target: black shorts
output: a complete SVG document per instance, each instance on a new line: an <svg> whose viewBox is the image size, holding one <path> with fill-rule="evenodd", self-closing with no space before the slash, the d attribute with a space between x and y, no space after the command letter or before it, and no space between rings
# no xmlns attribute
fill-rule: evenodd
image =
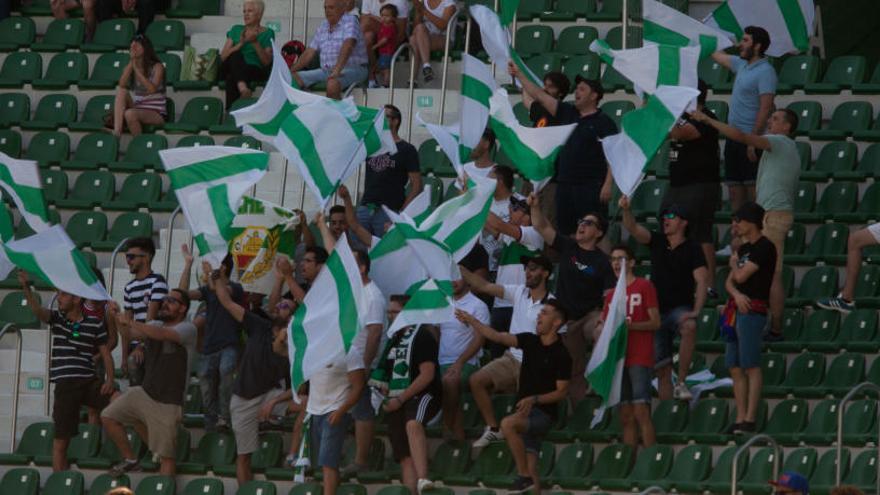
<svg viewBox="0 0 880 495"><path fill-rule="evenodd" d="M715 214L721 207L721 191L720 184L714 183L699 183L673 187L668 189L662 201L661 212L667 207L674 204L684 209L688 219L687 232L688 238L703 244L713 243L713 227Z"/></svg>
<svg viewBox="0 0 880 495"><path fill-rule="evenodd" d="M54 404L52 416L55 425L54 438L59 439L68 439L78 434L78 427L81 406L86 406L100 411L109 404L110 396L101 394L102 381L96 378L78 378L61 380L55 384L54 399Z"/></svg>
<svg viewBox="0 0 880 495"><path fill-rule="evenodd" d="M406 426L409 421L414 420L425 426L438 416L441 411L441 399L434 397L430 394L426 393L417 395L405 402L401 408L385 416L388 427L388 433L395 461L399 462L403 459L410 456L410 451Z"/></svg>
<svg viewBox="0 0 880 495"><path fill-rule="evenodd" d="M762 150L756 150L758 161L753 162L748 159L747 152L747 146L742 143L727 140L725 143L724 158L725 162L725 181L730 185L754 185L756 181L758 166Z"/></svg>

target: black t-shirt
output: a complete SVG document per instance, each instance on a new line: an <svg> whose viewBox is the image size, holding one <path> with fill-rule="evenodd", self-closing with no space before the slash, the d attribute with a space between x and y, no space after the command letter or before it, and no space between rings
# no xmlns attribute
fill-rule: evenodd
<svg viewBox="0 0 880 495"><path fill-rule="evenodd" d="M579 319L594 309L602 308L604 291L614 285L614 274L608 257L601 249L587 250L580 248L575 240L567 236L557 233L552 246L559 254L559 274L556 287L556 297L560 300L567 310L569 319L574 320Z"/></svg>
<svg viewBox="0 0 880 495"><path fill-rule="evenodd" d="M560 125L558 118L550 113L539 101L533 101L533 102L529 109L529 117L535 128Z"/></svg>
<svg viewBox="0 0 880 495"><path fill-rule="evenodd" d="M478 242L477 242L464 258L461 259L460 264L472 272L482 269L488 270L489 264L488 254L485 248Z"/></svg>
<svg viewBox="0 0 880 495"><path fill-rule="evenodd" d="M569 124L576 123L577 125L559 154L557 160L557 182L580 185L604 181L607 171L607 164L603 148L599 139L618 133L617 126L611 118L600 109L589 115L582 117L579 112L572 103L560 102L558 107L556 116L560 124Z"/></svg>
<svg viewBox="0 0 880 495"><path fill-rule="evenodd" d="M682 118L676 125L681 126L688 124L693 125L700 134L699 138L689 141L681 141L671 140L669 150L669 162L670 186L677 187L695 184L714 183L720 183L720 164L719 133L715 128L705 123L699 122L691 118ZM704 108L704 113L714 119L718 118L709 110Z"/></svg>
<svg viewBox="0 0 880 495"><path fill-rule="evenodd" d="M423 325L416 330L410 353L410 378L411 382L415 381L420 373L420 365L425 362L432 362L435 366L434 376L430 384L420 394L428 393L436 399L442 398L442 386L440 368L438 360L439 350L439 342L432 333L429 326ZM391 376L391 368L394 364L394 360L385 355L382 364L388 376ZM391 349L403 337L404 331L400 331L393 336L386 349Z"/></svg>
<svg viewBox="0 0 880 495"><path fill-rule="evenodd" d="M405 200L405 188L409 178L407 173L420 171L418 152L415 147L402 140L397 143L397 154L384 154L366 159L365 189L361 202L363 204L384 205L395 211L399 211L402 207Z"/></svg>
<svg viewBox="0 0 880 495"><path fill-rule="evenodd" d="M776 263L777 255L775 247L766 237L762 236L753 244L748 242L741 245L737 251L739 259L738 266L743 266L746 262L750 261L758 265L759 269L742 284L736 284L738 290L751 299L769 301L769 294Z"/></svg>
<svg viewBox="0 0 880 495"><path fill-rule="evenodd" d="M652 232L649 244L651 255L651 281L657 289L659 308L662 314L681 306L693 307L695 294L695 281L693 277L693 271L706 265L705 256L699 243L691 239L687 239L675 248L671 248L665 235L659 232Z"/></svg>
<svg viewBox="0 0 880 495"><path fill-rule="evenodd" d="M206 301L206 315L207 321L202 353L207 354L216 352L230 346L238 346L240 341L239 324L222 305L214 292L206 286L199 287L201 300ZM230 281L229 286L231 299L237 302L244 301L244 291L241 285Z"/></svg>
<svg viewBox="0 0 880 495"><path fill-rule="evenodd" d="M556 391L556 381L571 379L572 365L570 354L560 338L548 346L543 345L539 336L529 333L521 333L516 335L517 339L517 347L523 350L523 360L521 364L518 399ZM537 404L536 406L553 418L557 418L557 404Z"/></svg>
<svg viewBox="0 0 880 495"><path fill-rule="evenodd" d="M288 359L277 354L272 349L273 336L271 322L256 315L250 311L246 311L242 324L248 335L247 341L238 372L233 387L233 392L238 396L245 399L252 399L275 388L280 388L290 373L290 365Z"/></svg>

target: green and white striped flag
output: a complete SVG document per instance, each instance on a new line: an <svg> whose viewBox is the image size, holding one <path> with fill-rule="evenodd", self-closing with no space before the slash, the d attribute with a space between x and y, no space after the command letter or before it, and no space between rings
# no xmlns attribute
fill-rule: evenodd
<svg viewBox="0 0 880 495"><path fill-rule="evenodd" d="M510 26L515 18L521 0L499 0L499 15L501 24L506 27Z"/></svg>
<svg viewBox="0 0 880 495"><path fill-rule="evenodd" d="M519 68L522 74L539 87L543 85L542 79L531 71L513 47L508 29L503 26L497 14L487 7L477 4L470 7L471 15L479 25L483 47L492 61L506 71L507 63L512 60Z"/></svg>
<svg viewBox="0 0 880 495"><path fill-rule="evenodd" d="M626 264L621 263L622 267L607 313L601 334L594 348L586 370L586 378L595 392L603 398L602 406L596 409L591 425L593 427L600 422L606 408L612 407L619 404L626 353L628 332L626 322L626 307L627 303L626 282Z"/></svg>
<svg viewBox="0 0 880 495"><path fill-rule="evenodd" d="M412 218L415 223L418 224L430 215L431 201L431 185L425 185L422 191L403 209L402 214Z"/></svg>
<svg viewBox="0 0 880 495"><path fill-rule="evenodd" d="M814 32L814 21L815 9L813 0L727 0L702 21L708 26L719 29L727 33L738 40L742 39L744 28L752 25L762 27L769 33L771 42L765 54L774 57L778 57L793 52L802 52L809 49L811 38Z"/></svg>
<svg viewBox="0 0 880 495"><path fill-rule="evenodd" d="M629 80L640 90L652 95L660 85L675 86L698 87L698 78L697 69L699 58L699 48L652 44L644 47L624 50L613 50L604 40L594 40L590 46L590 50L598 54L605 64L612 67Z"/></svg>
<svg viewBox="0 0 880 495"><path fill-rule="evenodd" d="M427 324L438 324L453 320L455 317L451 283L447 282L439 282L432 279L427 279L414 286L408 293L411 296L386 332L390 339L398 330L412 325Z"/></svg>
<svg viewBox="0 0 880 495"><path fill-rule="evenodd" d="M15 159L0 151L0 187L12 199L23 219L34 232L39 232L48 229L50 225L37 162L33 161Z"/></svg>
<svg viewBox="0 0 880 495"><path fill-rule="evenodd" d="M643 39L646 45L650 43L663 45L682 46L700 46L700 58L706 57L717 51L726 49L733 44L727 34L723 32L708 26L689 16L656 0L643 0Z"/></svg>
<svg viewBox="0 0 880 495"><path fill-rule="evenodd" d="M647 100L643 107L624 115L621 120L621 132L607 137L602 140L603 149L607 160L610 165L613 177L620 191L630 197L641 180L644 169L661 145L678 118L699 93L696 89L678 86L660 86Z"/></svg>
<svg viewBox="0 0 880 495"><path fill-rule="evenodd" d="M292 390L296 390L316 372L329 364L343 360L361 326L366 310L365 293L358 266L344 233L339 240L303 301L294 314L288 328L288 348L291 365Z"/></svg>
<svg viewBox="0 0 880 495"><path fill-rule="evenodd" d="M495 134L501 148L510 159L511 163L528 179L534 184L536 191L541 189L554 175L556 156L565 144L577 124L536 128L522 126L516 118L510 104L507 92L499 87L490 100L490 125Z"/></svg>
<svg viewBox="0 0 880 495"><path fill-rule="evenodd" d="M296 165L323 210L338 187L369 156L396 152L396 144L391 137L383 111L356 106L351 98L341 101L323 98L295 108L283 121L278 135L274 141L275 146L288 160Z"/></svg>
<svg viewBox="0 0 880 495"><path fill-rule="evenodd" d="M210 263L213 268L217 268L227 254L229 242L233 239L232 223L243 195L251 189L264 175L268 168L269 155L261 151L225 146L202 146L193 148L178 148L160 151L160 156L180 205L193 233L199 256Z"/></svg>
<svg viewBox="0 0 880 495"><path fill-rule="evenodd" d="M417 227L414 221L404 215L398 215L386 207L383 207L386 214L403 236L420 264L424 267L428 278L440 281L450 282L461 278L457 263L452 257L452 252L446 244L436 239L429 233Z"/></svg>
<svg viewBox="0 0 880 495"><path fill-rule="evenodd" d="M460 140L459 153L462 163L468 162L471 151L478 145L486 127L489 115L490 99L496 87L496 83L489 66L478 59L465 53L463 57L463 65L459 127L460 125Z"/></svg>

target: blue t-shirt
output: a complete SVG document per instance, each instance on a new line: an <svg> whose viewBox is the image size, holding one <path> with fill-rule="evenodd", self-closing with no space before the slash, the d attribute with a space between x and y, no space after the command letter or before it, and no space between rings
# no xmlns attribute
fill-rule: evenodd
<svg viewBox="0 0 880 495"><path fill-rule="evenodd" d="M766 57L752 64L741 58L733 56L731 60L731 69L736 75L732 90L728 123L734 127L744 132L751 133L755 123L755 119L760 108L760 95L767 94L775 94L777 85L777 76L775 70Z"/></svg>

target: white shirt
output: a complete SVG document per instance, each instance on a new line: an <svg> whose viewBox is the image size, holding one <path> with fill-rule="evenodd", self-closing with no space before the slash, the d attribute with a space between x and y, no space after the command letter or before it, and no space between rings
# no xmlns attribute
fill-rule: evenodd
<svg viewBox="0 0 880 495"><path fill-rule="evenodd" d="M496 284L501 285L524 285L526 280L525 277L525 268L522 264L519 259L509 260L505 260L504 256L505 250L514 249L511 245L517 244L533 251L541 251L544 246L544 240L541 234L532 226L520 226L520 240L516 241L513 237L503 234L500 237L500 241L504 246L500 252L496 278ZM493 307L511 307L512 303L496 296Z"/></svg>
<svg viewBox="0 0 880 495"><path fill-rule="evenodd" d="M364 369L363 355L352 346L345 358L334 363L313 374L310 378L309 398L307 406L307 412L313 415L322 415L330 413L336 410L344 404L351 387L348 377L348 373L355 370Z"/></svg>
<svg viewBox="0 0 880 495"><path fill-rule="evenodd" d="M366 297L367 313L363 328L358 332L351 344L350 351L355 351L359 352L361 356L365 355L368 332L365 328L370 325L377 324L382 325L384 330L386 315L386 300L381 291L373 281L364 286ZM382 336L373 361L370 365L370 369L374 368L378 363L381 353L384 348L384 344L387 339L383 330L379 330Z"/></svg>
<svg viewBox="0 0 880 495"><path fill-rule="evenodd" d="M439 324L440 336L438 361L441 366L453 364L464 353L474 337L474 330L454 318L449 321ZM484 324L488 325L490 320L488 306L469 291L459 299L454 300L454 309L460 309L474 315L477 320ZM479 356L479 351L469 360L467 364L477 365Z"/></svg>
<svg viewBox="0 0 880 495"><path fill-rule="evenodd" d="M442 18L446 8L456 5L454 0L442 0L436 8L431 8L428 0L424 0L424 8L433 15L437 17ZM424 24L429 33L433 35L440 35L445 34L445 30L442 30L431 22L425 18L423 18ZM452 33L456 32L453 28Z"/></svg>
<svg viewBox="0 0 880 495"><path fill-rule="evenodd" d="M486 167L479 167L475 162L471 161L472 162L465 163L463 166L464 171L471 177L487 178L492 171L496 164L493 163Z"/></svg>
<svg viewBox="0 0 880 495"><path fill-rule="evenodd" d="M488 256L488 269L493 272L498 269L498 262L503 244L501 240L484 228L481 234L480 242L487 252ZM505 222L509 222L510 218L510 213L509 209L510 201L509 197L501 200L493 198L489 211Z"/></svg>
<svg viewBox="0 0 880 495"><path fill-rule="evenodd" d="M537 318L544 304L544 300L534 301L531 298L529 289L524 285L504 285L504 298L513 304L513 310L509 332L512 336L521 333L536 333L536 328ZM515 348L510 348L509 351L518 361L522 361L522 350ZM545 299L554 299L555 297L548 292Z"/></svg>

